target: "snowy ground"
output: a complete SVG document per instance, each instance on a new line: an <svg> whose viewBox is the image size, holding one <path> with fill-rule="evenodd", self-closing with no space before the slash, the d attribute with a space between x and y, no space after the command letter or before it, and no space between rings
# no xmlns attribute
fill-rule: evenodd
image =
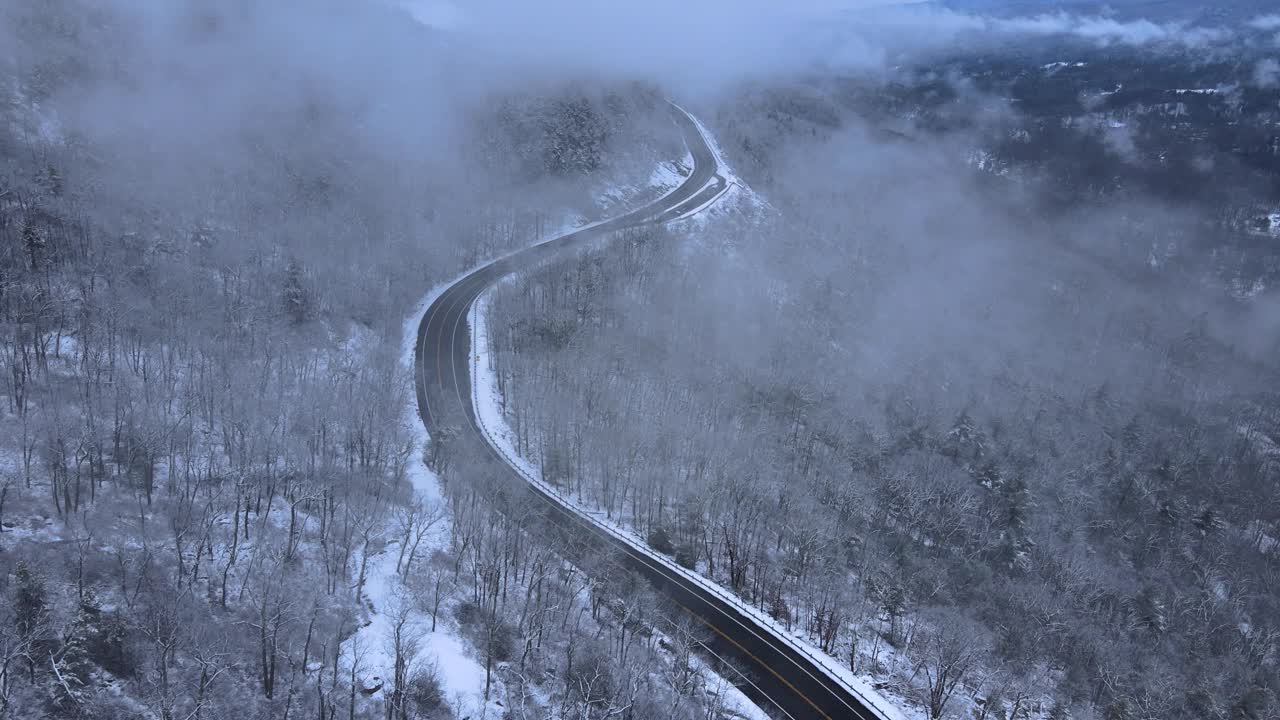
<svg viewBox="0 0 1280 720"><path fill-rule="evenodd" d="M394 655L391 643L394 619L402 608L412 606L412 597L396 568L400 553L400 537L384 537L385 544L371 559L361 602L365 624L344 643L343 654L349 672L352 657L358 657L357 673L365 688L377 688L393 675ZM503 717L500 688L485 702L485 670L447 613L441 611L436 631L432 631L430 615L411 608L408 623L409 635L417 639L417 651L410 663L410 670L434 666L445 698L457 717L469 717L478 720ZM430 436L417 416L414 371L418 325L427 308L451 285L469 274L470 269L430 290L402 323L401 374L406 397L413 399L404 409L403 421L412 439L411 458L405 473L416 497L428 504L443 504L438 477L422 461ZM450 526L447 515L435 525L419 547L416 562L424 563L433 551L447 547ZM382 702L382 691L370 695L367 703Z"/></svg>
<svg viewBox="0 0 1280 720"><path fill-rule="evenodd" d="M359 658L357 672L365 688L383 687L383 691L371 694L369 702L380 702L393 674L394 656L392 645L394 619L403 608L413 608L414 599L395 567L400 553L399 539L391 539L371 561L362 599L366 623L344 643L344 659L349 669L352 656ZM487 703L484 698L485 674L483 666L442 611L436 631L431 631L431 616L415 609L409 609L408 636L416 639L417 651L409 663L410 671L434 666L444 696L456 717L501 718L500 692L494 692ZM416 496L439 501L439 489L437 477L419 461L411 462L408 474ZM418 562L424 562L433 550L444 548L447 543L448 526L447 519L438 523L431 534L418 549ZM415 459L420 457L427 438L426 430L419 430L414 439Z"/></svg>
<svg viewBox="0 0 1280 720"><path fill-rule="evenodd" d="M654 170L645 185L612 185L605 188L596 196L596 205L604 214L612 216L623 213L626 208L635 206L646 201L646 198L661 198L678 188L689 174L693 165L693 157L687 153L685 158L679 162L667 161L660 163Z"/></svg>
<svg viewBox="0 0 1280 720"><path fill-rule="evenodd" d="M760 213L770 212L774 209L764 198L751 189L749 185L735 173L725 159L725 155L716 138L696 116L688 114L712 152L718 167L718 174L726 179L729 187L724 194L705 207L697 209L685 222L691 220L697 223L705 223L710 219L731 211L740 211L750 217ZM701 212L709 208L710 212Z"/></svg>
<svg viewBox="0 0 1280 720"><path fill-rule="evenodd" d="M1258 222L1256 228L1249 229L1252 234L1276 237L1280 237L1280 211L1268 212L1264 217L1263 221Z"/></svg>

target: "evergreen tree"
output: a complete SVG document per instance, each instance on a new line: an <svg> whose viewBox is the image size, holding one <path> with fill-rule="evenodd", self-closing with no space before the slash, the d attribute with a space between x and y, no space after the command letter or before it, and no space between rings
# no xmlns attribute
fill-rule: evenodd
<svg viewBox="0 0 1280 720"><path fill-rule="evenodd" d="M55 712L71 714L84 700L94 666L90 656L90 649L96 629L96 624L100 611L87 593L85 602L81 603L76 615L63 638L61 646L51 657L51 666L53 671L51 701Z"/></svg>
<svg viewBox="0 0 1280 720"><path fill-rule="evenodd" d="M1034 544L1028 539L1028 524L1031 513L1031 498L1025 479L1021 474L1014 473L1002 481L997 488L1004 506L1005 516L1005 525L1004 532L1006 559L1011 567L1025 562L1026 551Z"/></svg>
<svg viewBox="0 0 1280 720"><path fill-rule="evenodd" d="M43 624L46 617L46 601L43 580L33 572L25 561L19 561L15 570L15 591L14 604L16 624L20 636L27 637L38 631Z"/></svg>
<svg viewBox="0 0 1280 720"><path fill-rule="evenodd" d="M42 235L31 220L27 219L23 224L21 233L23 245L28 256L29 267L32 272L38 272L43 266L47 249L46 243Z"/></svg>
<svg viewBox="0 0 1280 720"><path fill-rule="evenodd" d="M19 561L15 569L15 587L13 601L15 623L19 638L29 645L28 658L28 668L30 679L34 682L36 674L36 659L48 654L51 644L47 629L49 611L43 579L31 570L26 561Z"/></svg>
<svg viewBox="0 0 1280 720"><path fill-rule="evenodd" d="M64 182L61 174L53 164L49 163L42 178L42 184L49 194L54 197L61 197L64 190Z"/></svg>
<svg viewBox="0 0 1280 720"><path fill-rule="evenodd" d="M103 612L96 590L90 587L85 589L70 633L83 647L85 654L85 661L115 672L117 668L109 667L109 664L118 664L123 654L124 625L117 614Z"/></svg>
<svg viewBox="0 0 1280 720"><path fill-rule="evenodd" d="M285 313L292 323L299 324L307 322L312 316L311 298L304 284L304 271L300 263L291 259L286 270L282 296L283 304Z"/></svg>
<svg viewBox="0 0 1280 720"><path fill-rule="evenodd" d="M1262 720L1273 716L1268 714L1273 706L1273 692L1263 685L1258 683L1251 686L1236 703L1232 708L1230 716L1231 720Z"/></svg>

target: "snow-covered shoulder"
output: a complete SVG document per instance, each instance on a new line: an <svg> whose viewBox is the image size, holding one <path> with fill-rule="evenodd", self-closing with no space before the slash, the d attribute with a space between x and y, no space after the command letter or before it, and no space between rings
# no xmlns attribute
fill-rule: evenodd
<svg viewBox="0 0 1280 720"><path fill-rule="evenodd" d="M540 468L515 450L514 432L507 424L502 412L502 396L492 367L487 320L492 288L480 295L470 312L472 373L472 400L481 433L496 452L529 482L650 560L653 567L669 575L698 585L750 617L775 639L811 659L828 675L886 720L910 720L898 707L878 694L867 680L854 674L833 658L819 650L805 639L787 631L781 624L716 583L677 564L655 551L635 532L607 519L578 498L568 496L544 480Z"/></svg>
<svg viewBox="0 0 1280 720"><path fill-rule="evenodd" d="M673 103L680 111L685 113L693 123L714 157L718 169L716 173L725 179L729 188L724 197L719 199L716 207L752 209L759 212L772 211L772 207L764 197L751 188L749 184L734 172L727 160L725 152L715 136L702 121L679 105Z"/></svg>

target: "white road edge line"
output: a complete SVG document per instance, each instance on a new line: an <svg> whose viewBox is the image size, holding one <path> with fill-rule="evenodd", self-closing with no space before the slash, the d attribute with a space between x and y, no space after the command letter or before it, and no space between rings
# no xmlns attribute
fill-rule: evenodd
<svg viewBox="0 0 1280 720"><path fill-rule="evenodd" d="M807 668L792 661L795 666L821 685L824 678L862 701L865 708L880 720L897 720L883 710L884 700L874 701L827 667L829 660L824 660L778 629L756 608L748 604L713 581L677 565L666 558L651 553L636 540L588 514L587 510L526 471L500 448L485 425L478 409L475 378L479 367L472 365L471 382L473 425L497 457L523 478L549 497L553 498L581 522L602 530L623 543L632 553L634 558L678 585L690 582L757 621L757 625L771 637L763 637L753 628L718 608L712 607L745 631L786 656L770 639L780 642L789 649L811 660L823 677L815 677ZM510 251L481 264L457 279L429 304L425 324L420 325L421 341L415 343L422 360L425 404L424 413L431 419L430 399L426 392L426 330L440 309L436 305L444 294L454 290L459 295L449 302L445 317L467 293L457 291L484 269L517 254L596 227L617 218L606 218L595 221L525 247ZM719 177L727 182L726 187L707 202L688 212L661 222L651 216L637 221L637 225L666 223L686 220L700 213L722 199L737 183L717 174L689 197L694 197ZM450 354L455 353L452 344L459 323L467 316L471 330L470 363L477 363L475 323L469 317L478 311L481 299L493 289L501 278L496 278L471 300L467 313L460 313L450 336ZM725 165L714 143L709 140L705 127L691 114L673 102L672 106L678 109L692 121L717 164L717 170ZM458 388L456 364L454 370L455 393L465 416L465 405ZM680 183L650 204L657 204L682 188ZM857 709L841 702L856 713ZM649 561L656 561L661 566L655 566ZM685 584L686 590L695 590Z"/></svg>
<svg viewBox="0 0 1280 720"><path fill-rule="evenodd" d="M690 582L751 617L770 637L763 637L756 630L712 605L723 616L785 657L786 653L770 640L780 642L789 649L813 661L824 678L815 677L806 667L792 661L796 668L821 685L825 679L863 701L866 708L881 720L892 720L877 705L838 676L828 671L824 662L792 639L772 627L771 621L763 618L759 610L749 605L716 583L651 552L635 539L589 515L586 509L539 478L535 478L499 447L479 412L476 378L479 352L475 321L470 321L471 358L469 363L472 367L471 390L473 409L478 430L495 453L517 473L545 494L555 499L582 521L602 530L623 543L632 552L635 559L677 584ZM476 312L482 298L493 290L492 286L479 293L468 314ZM857 714L858 709L842 702L847 708Z"/></svg>
<svg viewBox="0 0 1280 720"><path fill-rule="evenodd" d="M535 480L505 454L493 439L478 410L476 380L481 353L478 348L477 320L482 303L487 304L486 295L494 289L496 283L480 292L472 303L467 314L468 318L470 346L471 390L475 420L473 426L485 440L493 454L521 477L557 502L582 524L592 527L611 530L595 518L585 517L581 509L567 503L565 499L540 480ZM700 646L727 667L731 669L748 684L791 720L797 720L780 703L762 689L749 677L734 665L699 640ZM645 553L636 554L633 547L632 557L647 565ZM625 572L631 572L631 569L610 560L605 561ZM661 569L649 565L650 568L679 584L679 580L665 575ZM674 626L674 620L663 618ZM612 537L616 533L608 532Z"/></svg>

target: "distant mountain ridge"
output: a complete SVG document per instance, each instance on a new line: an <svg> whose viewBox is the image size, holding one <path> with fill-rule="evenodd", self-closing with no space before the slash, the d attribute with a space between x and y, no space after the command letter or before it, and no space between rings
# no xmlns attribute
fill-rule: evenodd
<svg viewBox="0 0 1280 720"><path fill-rule="evenodd" d="M1095 0L1056 0L1049 2L1034 0L946 0L935 5L960 12L982 13L1003 16L1034 15L1059 12L1086 15L1101 15L1125 20L1146 19L1155 22L1184 22L1197 25L1214 25L1242 23L1256 16L1276 12L1276 4L1262 0L1224 0L1220 2L1206 3L1190 0L1121 0L1117 2L1099 2Z"/></svg>

